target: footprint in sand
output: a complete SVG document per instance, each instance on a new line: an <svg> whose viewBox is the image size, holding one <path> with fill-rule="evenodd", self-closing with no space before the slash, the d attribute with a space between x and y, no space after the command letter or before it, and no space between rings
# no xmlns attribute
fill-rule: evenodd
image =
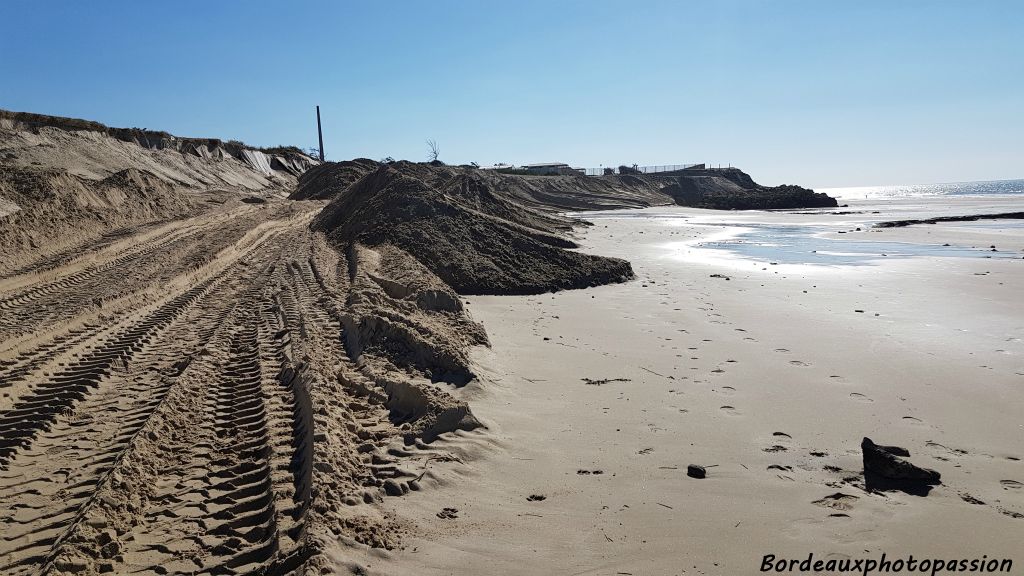
<svg viewBox="0 0 1024 576"><path fill-rule="evenodd" d="M780 353L788 353L791 351L788 349L782 348L778 348L774 350Z"/></svg>
<svg viewBox="0 0 1024 576"><path fill-rule="evenodd" d="M951 448L936 442L931 441L927 441L926 446L930 448L937 448L945 451L953 455L958 456L966 455L969 453L965 450L956 448Z"/></svg>
<svg viewBox="0 0 1024 576"><path fill-rule="evenodd" d="M739 410L732 406L728 405L720 406L720 410L727 414L734 416L738 416L742 413Z"/></svg>
<svg viewBox="0 0 1024 576"><path fill-rule="evenodd" d="M719 393L725 395L731 395L735 393L736 389L730 386L723 386L715 390Z"/></svg>
<svg viewBox="0 0 1024 576"><path fill-rule="evenodd" d="M1017 490L1021 489L1024 485L1020 482L1013 480L1006 479L1008 480L1001 480L1000 482L1004 489L1012 489Z"/></svg>
<svg viewBox="0 0 1024 576"><path fill-rule="evenodd" d="M960 492L959 495L963 501L971 504L978 505L985 505L985 502L977 498L966 492Z"/></svg>
<svg viewBox="0 0 1024 576"><path fill-rule="evenodd" d="M1016 519L1024 519L1024 514L1004 508L998 506L997 510L1001 513Z"/></svg>
<svg viewBox="0 0 1024 576"><path fill-rule="evenodd" d="M845 494L838 492L827 496L819 500L813 501L812 503L820 506L837 510L847 511L852 509L854 502L859 499L857 496Z"/></svg>
<svg viewBox="0 0 1024 576"><path fill-rule="evenodd" d="M791 365L798 366L809 366L810 364L804 362L799 360L792 360L789 362Z"/></svg>
<svg viewBox="0 0 1024 576"><path fill-rule="evenodd" d="M862 394L854 392L855 393L850 393L850 397L856 400L863 402L867 402L869 403L874 401L870 398Z"/></svg>

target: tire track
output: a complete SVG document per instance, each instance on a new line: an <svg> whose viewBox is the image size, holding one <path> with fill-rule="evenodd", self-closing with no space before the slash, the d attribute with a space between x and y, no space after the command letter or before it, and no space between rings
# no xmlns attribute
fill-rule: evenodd
<svg viewBox="0 0 1024 576"><path fill-rule="evenodd" d="M73 534L98 492L132 446L137 435L197 354L201 355L223 320L226 310L237 303L238 286L251 285L260 270L246 266L245 257L277 233L263 234L247 251L241 253L236 264L197 284L136 320L96 337L89 351L78 355L50 377L29 387L28 393L0 416L0 521L5 525L0 573L30 573L53 557L67 538ZM72 340L90 338L88 329L42 346L33 359L53 353Z"/></svg>
<svg viewBox="0 0 1024 576"><path fill-rule="evenodd" d="M341 533L373 546L392 546L395 537L381 526L381 513L366 505L419 486L397 462L409 453L392 447L403 439L376 384L357 371L343 348L342 333L344 262L305 228L313 209L275 220L284 210L253 212L251 220L206 219L194 230L175 227L176 241L161 233L138 245L135 261L120 253L102 272L12 307L20 314L36 306L52 306L52 318L75 323L19 343L0 332L0 355L24 348L0 360L0 560L1 574L125 573L286 574L323 567L325 546ZM91 304L65 294L122 280L104 294L129 294L106 304L98 321L81 317ZM132 301L148 302L142 310L131 310ZM139 291L160 284L144 298ZM180 244L203 244L178 251ZM227 221L231 232L217 228Z"/></svg>
<svg viewBox="0 0 1024 576"><path fill-rule="evenodd" d="M0 469L4 468L18 449L28 447L39 432L48 430L53 421L62 413L87 396L103 378L109 376L117 363L126 366L141 349L160 331L165 328L198 300L208 289L213 280L208 280L172 299L141 320L122 330L71 365L52 375L49 381L42 382L32 388L28 396L21 399L10 409L0 414Z"/></svg>
<svg viewBox="0 0 1024 576"><path fill-rule="evenodd" d="M192 361L189 353L209 341L221 317L218 309L197 310L192 313L181 313L170 321L164 333L154 335L145 344L139 330L156 327L168 318L169 310L196 295L189 291L111 341L110 345L124 345L123 338L131 335L143 349L126 348L133 354L116 356L105 378L95 384L96 390L80 399L80 404L61 412L46 411L53 421L38 430L38 439L6 461L0 475L0 518L8 528L2 539L17 544L8 547L0 563L0 571L14 573L31 569L44 561L53 547L77 520L105 478L117 465L139 431L162 402L178 377ZM8 502L7 495L29 494L19 502ZM68 396L56 395L48 399L58 404Z"/></svg>
<svg viewBox="0 0 1024 576"><path fill-rule="evenodd" d="M214 574L261 573L284 574L300 566L307 556L305 518L312 495L310 478L312 429L312 410L298 370L286 358L287 339L273 303L253 288L242 297L231 322L222 328L230 342L220 361L205 375L212 383L205 393L203 416L185 446L172 446L159 458L167 460L179 449L187 453L187 466L162 477L141 525L134 532L128 555L145 560L126 569L148 571L160 566L179 571ZM212 550L213 557L204 556L199 550ZM263 302L256 310L251 304Z"/></svg>
<svg viewBox="0 0 1024 576"><path fill-rule="evenodd" d="M182 274L212 261L220 251L244 239L245 234L267 218L266 214L250 211L228 219L220 217L174 229L148 242L127 248L126 253L105 262L38 285L32 286L0 300L0 340L21 336L45 327L65 323L86 312L102 308L119 299L154 286L164 286Z"/></svg>

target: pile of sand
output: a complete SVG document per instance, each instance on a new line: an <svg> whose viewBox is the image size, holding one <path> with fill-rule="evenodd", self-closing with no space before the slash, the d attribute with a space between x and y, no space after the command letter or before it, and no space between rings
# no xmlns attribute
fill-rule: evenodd
<svg viewBox="0 0 1024 576"><path fill-rule="evenodd" d="M123 234L139 226L189 216L223 203L257 195L266 197L280 195L293 188L299 175L316 161L290 148L254 149L241 143L207 139L178 138L165 132L110 128L94 122L0 110L0 273L8 273L45 258L78 251L87 243L98 242L113 234Z"/></svg>
<svg viewBox="0 0 1024 576"><path fill-rule="evenodd" d="M645 207L673 204L672 198L660 191L664 184L653 178L617 175L601 177L569 176L531 176L504 174L493 170L481 170L462 166L394 161L385 164L401 173L424 182L433 187L446 188L446 184L457 178L468 177L500 197L516 204L514 212L521 215L526 211L548 214L558 211L572 211ZM384 164L365 159L326 164L306 172L290 199L329 199L339 194L366 174ZM566 226L566 221L556 221Z"/></svg>
<svg viewBox="0 0 1024 576"><path fill-rule="evenodd" d="M91 180L62 171L34 168L5 167L0 173L0 195L18 208L0 216L0 271L8 271L31 260L35 255L52 253L58 249L73 246L107 232L141 222L159 221L194 213L201 207L196 197L179 190L152 174L132 168L123 170L100 180Z"/></svg>
<svg viewBox="0 0 1024 576"><path fill-rule="evenodd" d="M525 294L591 286L620 281L633 277L629 262L569 251L576 244L553 233L552 227L538 228L538 222L554 222L555 217L531 210L500 194L473 174L465 173L442 183L432 171L434 184L405 174L388 165L384 165L340 192L313 222L314 229L324 231L335 246L344 247L357 243L373 246L388 244L396 246L414 257L457 291L464 294Z"/></svg>
<svg viewBox="0 0 1024 576"><path fill-rule="evenodd" d="M314 167L307 171L296 190L290 194L289 198L295 200L313 200L328 199L339 190L343 190L360 179L368 173L376 170L379 164L373 160L361 158L348 161L322 164Z"/></svg>

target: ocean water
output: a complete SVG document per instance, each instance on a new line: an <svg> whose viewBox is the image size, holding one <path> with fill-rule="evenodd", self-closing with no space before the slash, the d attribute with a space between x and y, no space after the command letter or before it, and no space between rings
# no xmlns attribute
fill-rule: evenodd
<svg viewBox="0 0 1024 576"><path fill-rule="evenodd" d="M968 182L907 185L827 188L821 188L815 190L840 199L873 199L911 197L954 196L1024 195L1024 179L1011 180L984 181Z"/></svg>

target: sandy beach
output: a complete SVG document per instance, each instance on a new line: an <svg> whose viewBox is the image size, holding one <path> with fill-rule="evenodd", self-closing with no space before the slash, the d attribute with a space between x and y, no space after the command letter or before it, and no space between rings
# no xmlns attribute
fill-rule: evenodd
<svg viewBox="0 0 1024 576"><path fill-rule="evenodd" d="M585 251L630 259L638 279L622 284L538 296L465 298L469 311L487 330L492 346L474 351L483 379L459 391L488 429L454 434L434 444L460 458L461 463L427 463L424 481L431 489L392 502L395 512L416 525L401 552L364 558L370 572L436 574L754 574L767 553L780 558L874 558L879 557L1016 558L1024 532L1024 416L1024 314L1019 297L1024 271L1024 232L1018 223L956 223L872 230L872 222L910 217L1020 210L1021 201L1013 198L852 200L847 214L727 213L678 208L659 208L587 216L595 224L578 234ZM769 225L825 226L837 252L849 251L842 242L899 242L908 254L949 244L969 251L968 255L889 257L877 253L860 265L807 265L750 259L702 243L734 233L733 226ZM942 472L942 484L925 497L896 492L868 493L854 479L862 469L860 441L864 437L909 449L911 463ZM687 464L708 466L704 480L687 477Z"/></svg>
<svg viewBox="0 0 1024 576"><path fill-rule="evenodd" d="M5 574L748 574L834 563L919 559L1014 561L1024 532L1023 361L1024 198L1019 193L861 199L789 185L763 186L739 168L689 168L653 175L532 175L408 161L319 162L295 148L265 148L92 124L86 121L0 111L0 133L12 149L0 161L0 319L0 570ZM1019 190L1013 181L971 184L977 190Z"/></svg>
<svg viewBox="0 0 1024 576"><path fill-rule="evenodd" d="M1024 2L686 2L602 0L579 2L223 2L203 4L41 0L4 3L0 103L0 576L663 576L1024 574L1024 106Z"/></svg>

